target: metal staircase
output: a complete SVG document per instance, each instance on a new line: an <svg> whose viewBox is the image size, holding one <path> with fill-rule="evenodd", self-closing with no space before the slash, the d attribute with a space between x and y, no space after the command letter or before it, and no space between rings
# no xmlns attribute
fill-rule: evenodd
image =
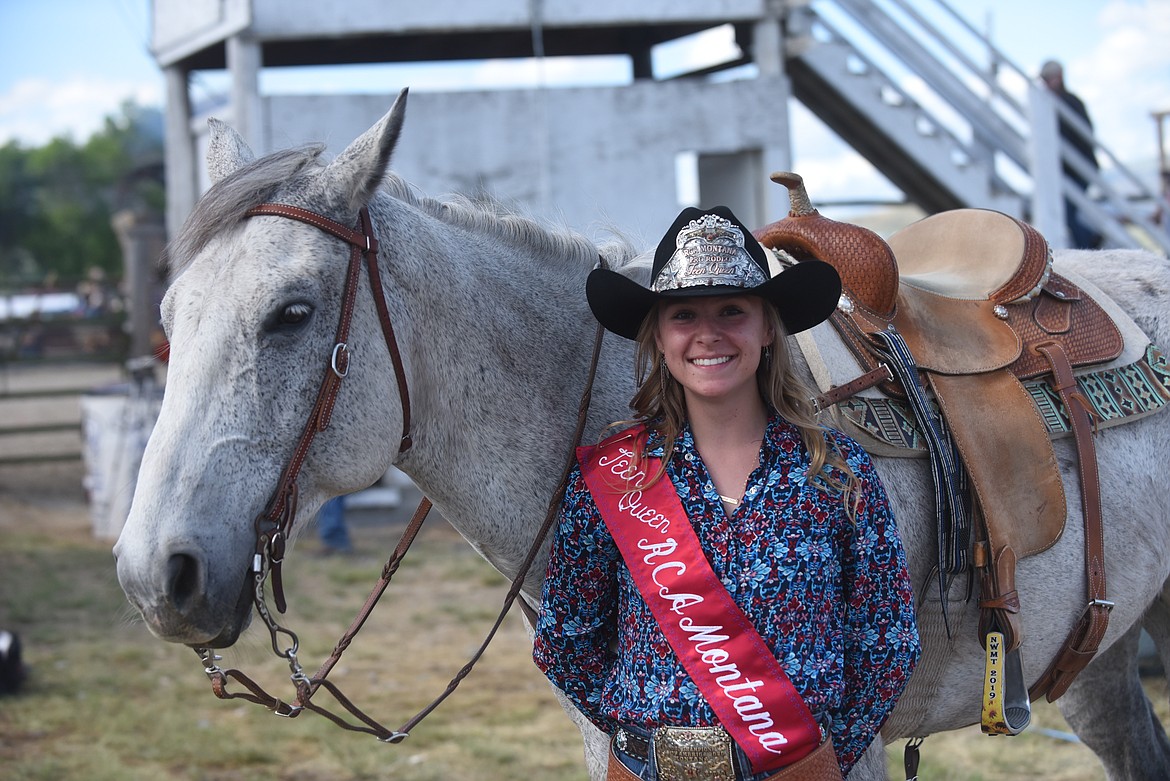
<svg viewBox="0 0 1170 781"><path fill-rule="evenodd" d="M786 65L794 96L879 170L912 201L929 213L963 207L993 208L1030 221L1056 246L1068 246L1063 212L1067 198L1076 204L1082 220L1104 236L1106 247L1148 247L1170 254L1170 236L1148 218L1156 196L1106 148L1094 141L1098 160L1111 171L1107 180L1057 134L1057 119L1069 111L942 0L808 0L787 3L784 20ZM1067 162L1091 182L1088 196L1060 171Z"/></svg>

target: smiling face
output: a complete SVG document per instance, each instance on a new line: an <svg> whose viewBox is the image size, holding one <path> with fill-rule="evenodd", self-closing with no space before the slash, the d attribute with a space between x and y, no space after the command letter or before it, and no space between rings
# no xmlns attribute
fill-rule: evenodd
<svg viewBox="0 0 1170 781"><path fill-rule="evenodd" d="M737 403L741 402L758 403L759 397L756 375L763 347L772 343L774 334L765 317L763 299L750 295L681 298L665 302L658 307L656 344L663 354L670 374L682 385L688 404L699 402Z"/></svg>

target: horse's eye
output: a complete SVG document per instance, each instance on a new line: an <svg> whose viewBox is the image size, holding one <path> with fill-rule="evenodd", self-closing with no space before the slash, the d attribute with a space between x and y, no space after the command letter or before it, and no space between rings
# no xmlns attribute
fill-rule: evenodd
<svg viewBox="0 0 1170 781"><path fill-rule="evenodd" d="M284 306L272 316L269 326L270 330L276 330L294 328L302 325L308 321L314 310L311 304L304 302L294 302Z"/></svg>

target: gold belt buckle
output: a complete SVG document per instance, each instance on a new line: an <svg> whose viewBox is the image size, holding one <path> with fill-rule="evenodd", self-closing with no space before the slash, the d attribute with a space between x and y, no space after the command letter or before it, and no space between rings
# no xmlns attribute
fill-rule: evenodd
<svg viewBox="0 0 1170 781"><path fill-rule="evenodd" d="M735 781L731 738L722 727L660 727L653 732L654 752L660 781Z"/></svg>

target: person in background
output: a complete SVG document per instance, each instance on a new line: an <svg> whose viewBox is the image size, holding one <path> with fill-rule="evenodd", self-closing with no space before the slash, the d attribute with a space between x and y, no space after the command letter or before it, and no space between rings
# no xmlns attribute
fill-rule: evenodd
<svg viewBox="0 0 1170 781"><path fill-rule="evenodd" d="M317 516L317 527L318 537L322 545L322 555L353 553L353 549L346 524L345 513L345 496L338 496L326 502L319 510Z"/></svg>
<svg viewBox="0 0 1170 781"><path fill-rule="evenodd" d="M1165 233L1170 237L1170 170L1165 170L1160 173L1161 183L1161 196L1153 214L1152 219L1156 224L1160 224Z"/></svg>
<svg viewBox="0 0 1170 781"><path fill-rule="evenodd" d="M636 419L612 425L613 433L595 447L582 449L567 488L551 550L533 651L536 665L599 728L611 736L608 781L702 778L706 781L761 781L783 771L795 778L842 778L870 745L905 687L921 651L905 555L884 488L868 454L847 436L816 423L810 391L792 369L786 337L825 321L838 304L841 286L836 270L819 260L799 262L772 276L765 250L726 207L683 210L656 248L649 289L608 268L592 271L585 290L593 313L606 329L637 344L638 388L631 403Z"/></svg>
<svg viewBox="0 0 1170 781"><path fill-rule="evenodd" d="M417 490L408 476L392 465L377 483L356 493L340 496L326 502L319 510L316 520L318 538L321 544L321 555L351 554L354 550L348 530L350 513L357 512L360 517L362 510L394 510L403 503L403 489Z"/></svg>
<svg viewBox="0 0 1170 781"><path fill-rule="evenodd" d="M1084 103L1078 96L1068 90L1065 85L1063 67L1058 61L1050 60L1043 64L1039 75L1045 86L1077 116L1081 119L1088 130L1088 135L1061 114L1058 118L1058 129L1061 139L1078 152L1094 170L1099 170L1092 133L1092 123ZM1078 209L1071 199L1065 198L1066 222L1072 247L1082 249L1096 249L1101 248L1103 237L1080 219ZM1086 191L1089 183L1087 178L1067 161L1062 168L1063 174L1073 180L1082 192Z"/></svg>

